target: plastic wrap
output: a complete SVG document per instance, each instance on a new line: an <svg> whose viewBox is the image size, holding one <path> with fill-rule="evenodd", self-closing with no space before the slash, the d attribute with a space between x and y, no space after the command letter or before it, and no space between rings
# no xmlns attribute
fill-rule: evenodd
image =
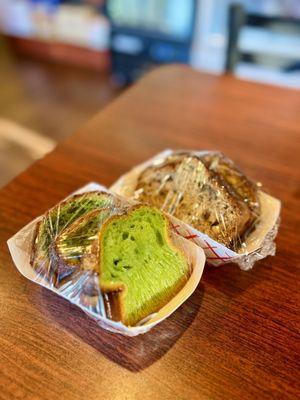
<svg viewBox="0 0 300 400"><path fill-rule="evenodd" d="M274 255L276 247L274 241L279 224L281 202L261 190L261 185L252 182L237 168L233 162L220 153L208 151L167 150L142 164L137 166L121 177L109 188L119 195L154 205L170 215L174 216L182 222L175 224L173 228L176 233L200 246L205 251L207 262L212 265L218 266L228 263L237 263L243 271L250 269L256 261L270 255Z"/></svg>
<svg viewBox="0 0 300 400"><path fill-rule="evenodd" d="M7 242L14 262L19 271L27 278L56 293L79 307L91 317L102 327L113 332L119 333L129 336L134 336L148 331L154 326L166 318L180 306L192 293L200 281L205 261L204 252L192 243L171 231L170 234L172 243L180 250L188 264L189 274L185 284L174 295L171 299L158 310L140 321L134 326L128 326L111 318L108 311L106 294L101 289L101 274L99 270L99 235L105 223L118 215L126 215L135 206L135 202L130 201L113 194L102 186L92 183L80 189L74 194L48 211L44 216L39 217L26 226ZM178 222L172 220L172 226Z"/></svg>

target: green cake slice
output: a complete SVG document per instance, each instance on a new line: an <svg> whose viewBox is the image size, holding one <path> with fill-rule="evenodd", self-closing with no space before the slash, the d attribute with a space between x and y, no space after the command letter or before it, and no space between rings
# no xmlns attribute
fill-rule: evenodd
<svg viewBox="0 0 300 400"><path fill-rule="evenodd" d="M105 222L100 232L99 238L100 244L100 286L106 301L107 314L112 320L120 321L129 326L133 326L152 313L156 312L169 302L187 282L190 274L190 267L183 253L173 243L170 236L170 226L168 218L158 210L149 206L140 205L134 207L125 215L112 217Z"/></svg>
<svg viewBox="0 0 300 400"><path fill-rule="evenodd" d="M57 285L62 279L71 274L74 270L73 264L66 264L61 262L56 252L55 245L57 237L73 223L81 217L93 210L100 209L110 206L113 202L113 196L107 193L99 191L95 191L73 196L49 210L37 225L34 237L31 259L31 264L36 271L38 275L49 280L52 284Z"/></svg>

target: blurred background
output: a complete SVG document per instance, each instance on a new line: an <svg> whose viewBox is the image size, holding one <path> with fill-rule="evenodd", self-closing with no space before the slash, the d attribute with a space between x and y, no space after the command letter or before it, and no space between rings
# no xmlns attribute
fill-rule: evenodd
<svg viewBox="0 0 300 400"><path fill-rule="evenodd" d="M124 88L140 78L145 72L159 65L171 63L190 64L193 68L216 74L232 74L238 78L287 87L294 91L300 89L300 0L105 0L0 0L0 186L4 185L34 161L53 149L55 145L77 129L89 118L122 92Z"/></svg>

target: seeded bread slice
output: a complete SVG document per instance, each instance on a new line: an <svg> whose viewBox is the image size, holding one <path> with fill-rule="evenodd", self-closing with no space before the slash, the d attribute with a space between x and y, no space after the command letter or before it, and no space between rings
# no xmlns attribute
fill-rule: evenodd
<svg viewBox="0 0 300 400"><path fill-rule="evenodd" d="M258 194L258 188L257 184L247 178L237 167L233 162L222 153L218 152L210 152L200 157L201 160L209 170L217 174L219 174L236 193L236 195L246 202L249 208L253 213L253 217L256 218L259 216L260 210L260 206Z"/></svg>
<svg viewBox="0 0 300 400"><path fill-rule="evenodd" d="M99 278L99 283L106 302L106 313L112 320L122 321L125 325L133 326L149 315L156 312L171 300L186 283L190 274L190 267L183 253L171 242L169 221L167 217L157 209L144 205L135 206L125 215L112 217L105 222L100 232L99 239L100 243Z"/></svg>
<svg viewBox="0 0 300 400"><path fill-rule="evenodd" d="M240 193L249 188L251 184L244 184L244 188L236 189L238 180L232 179L237 176L237 169L231 169L231 164L222 160L223 169L213 169L214 161L207 156L201 157L197 155L184 153L177 153L170 156L160 164L148 167L140 174L135 191L135 199L153 205L173 215L219 242L233 249L238 248L245 233L254 220L254 214L248 203L244 201ZM256 188L251 186L254 194Z"/></svg>
<svg viewBox="0 0 300 400"><path fill-rule="evenodd" d="M74 265L62 262L56 251L56 240L60 234L78 219L92 210L101 209L110 205L113 201L113 196L105 192L96 191L75 195L65 201L60 203L47 212L40 222L37 225L32 246L31 263L37 274L51 282L54 285L58 285L62 279L74 272Z"/></svg>

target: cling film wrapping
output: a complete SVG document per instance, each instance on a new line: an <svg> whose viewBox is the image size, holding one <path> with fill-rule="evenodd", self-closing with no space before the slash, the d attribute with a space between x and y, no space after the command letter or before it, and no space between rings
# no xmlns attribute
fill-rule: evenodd
<svg viewBox="0 0 300 400"><path fill-rule="evenodd" d="M250 269L256 261L270 255L274 255L276 249L274 240L278 231L281 202L261 190L261 185L253 182L249 179L237 168L235 164L221 153L212 151L166 150L142 164L135 167L117 180L110 189L116 193L125 197L153 205L182 222L172 225L176 233L200 246L205 251L207 262L212 265L218 266L228 263L237 263L243 271Z"/></svg>
<svg viewBox="0 0 300 400"><path fill-rule="evenodd" d="M172 295L167 302L161 302L162 306L148 315L144 313L142 320L136 320L134 324L128 324L112 312L112 299L119 295L122 288L116 286L115 292L108 293L104 288L104 273L101 269L100 256L100 235L107 223L117 217L126 216L137 206L136 202L127 200L110 192L102 186L94 183L85 186L26 226L7 242L14 262L19 271L27 278L56 293L79 307L105 329L128 336L134 336L148 331L155 325L163 320L182 304L194 291L200 280L204 266L205 260L204 252L194 244L178 235L171 228L169 233L171 242L180 253L188 267L184 282ZM115 268L119 261L123 272L128 277L130 264L121 266L116 252ZM166 269L165 259L158 259L155 266L159 263L161 269ZM158 279L154 275L150 285L159 285ZM177 220L167 217L171 226L177 225ZM128 249L133 246L128 237ZM142 220L141 229L146 226ZM123 234L123 240L127 239L127 235ZM138 252L140 248L134 248ZM140 283L134 282L135 286Z"/></svg>

